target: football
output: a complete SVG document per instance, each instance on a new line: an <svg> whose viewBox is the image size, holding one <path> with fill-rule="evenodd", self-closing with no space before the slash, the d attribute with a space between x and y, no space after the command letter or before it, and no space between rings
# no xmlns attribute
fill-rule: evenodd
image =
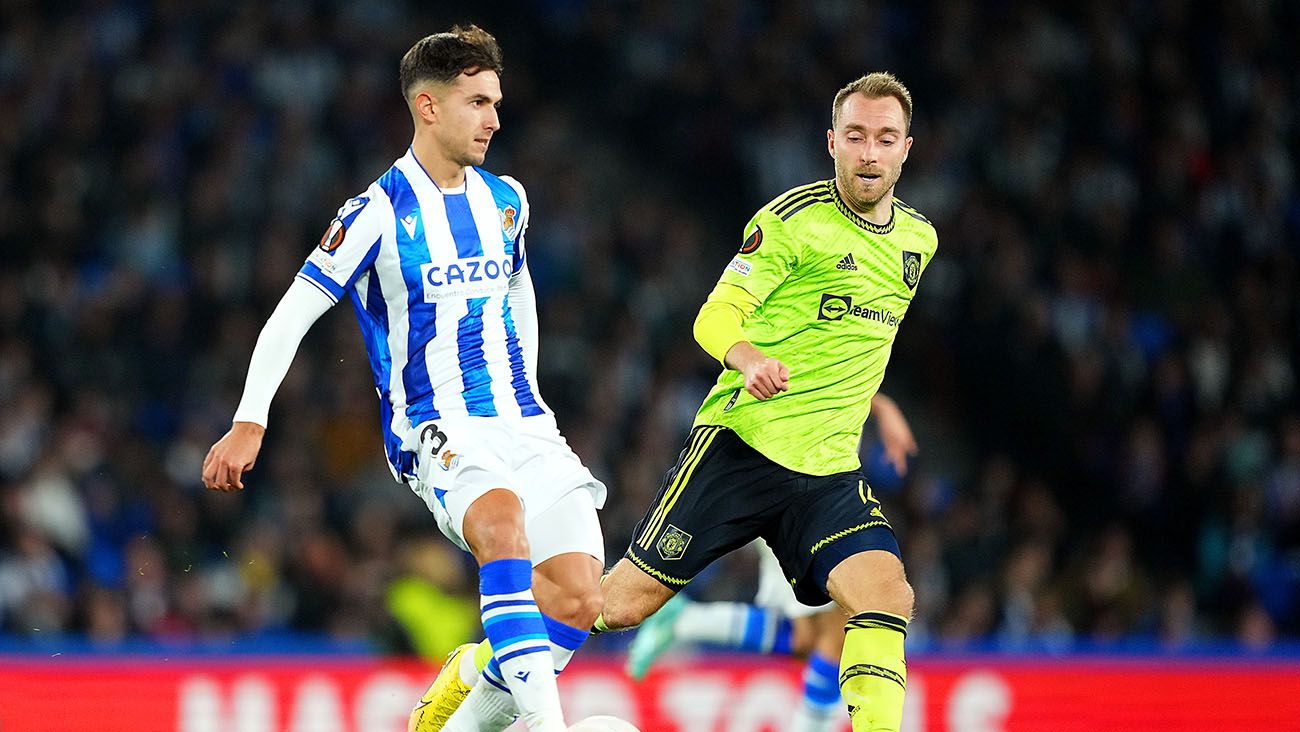
<svg viewBox="0 0 1300 732"><path fill-rule="evenodd" d="M570 732L640 732L637 727L623 720L607 715L599 715L586 718L572 725L568 728Z"/></svg>

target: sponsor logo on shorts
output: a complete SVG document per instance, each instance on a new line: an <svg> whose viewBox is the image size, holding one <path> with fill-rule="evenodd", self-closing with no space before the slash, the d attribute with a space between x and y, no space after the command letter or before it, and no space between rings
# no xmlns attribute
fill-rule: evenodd
<svg viewBox="0 0 1300 732"><path fill-rule="evenodd" d="M656 548L661 558L666 561L670 561L680 559L694 536L669 523L664 533L658 542Z"/></svg>

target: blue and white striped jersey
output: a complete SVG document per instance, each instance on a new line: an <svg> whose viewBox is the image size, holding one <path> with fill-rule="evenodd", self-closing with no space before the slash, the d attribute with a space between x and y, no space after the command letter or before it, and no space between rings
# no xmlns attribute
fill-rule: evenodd
<svg viewBox="0 0 1300 732"><path fill-rule="evenodd" d="M528 417L552 414L540 397L536 381L537 350L534 294L525 267L524 233L530 212L523 187L511 177L499 177L477 168L467 168L463 189L440 191L410 150L362 194L346 201L297 276L315 286L335 302L348 295L360 323L381 404L386 453L397 478L414 476L415 429L421 423L449 416Z"/></svg>

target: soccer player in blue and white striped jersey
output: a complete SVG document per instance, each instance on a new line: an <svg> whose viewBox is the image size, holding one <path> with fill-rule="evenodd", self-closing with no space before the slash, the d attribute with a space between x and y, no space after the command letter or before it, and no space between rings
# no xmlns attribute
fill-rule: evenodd
<svg viewBox="0 0 1300 732"><path fill-rule="evenodd" d="M473 25L425 37L414 45L401 61L400 83L416 129L409 150L361 194L344 203L264 327L253 352L244 392L230 431L211 448L203 467L204 484L216 490L243 489L242 473L251 468L260 449L270 403L306 331L329 307L347 298L360 324L380 402L382 440L392 472L423 499L445 534L479 561L483 625L494 652L483 673L479 691L453 720L413 717L414 726L453 729L502 728L519 712L532 732L566 730L554 678L587 634L601 607L599 579L604 566L603 543L596 514L607 492L568 447L537 388L537 315L524 237L531 213L523 186L479 168L499 123L501 55L494 37Z"/></svg>

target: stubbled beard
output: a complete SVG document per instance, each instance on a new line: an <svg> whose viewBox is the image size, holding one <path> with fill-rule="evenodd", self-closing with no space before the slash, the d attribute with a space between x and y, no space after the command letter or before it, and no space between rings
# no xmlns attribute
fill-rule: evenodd
<svg viewBox="0 0 1300 732"><path fill-rule="evenodd" d="M457 162L463 167L469 167L481 165L484 161L486 156L486 150L482 154L468 151L459 156Z"/></svg>
<svg viewBox="0 0 1300 732"><path fill-rule="evenodd" d="M864 211L879 204L897 181L897 175L892 175L890 170L883 171L879 182L888 184L882 186L879 196L872 200L857 198L855 184L860 182L855 171L846 170L836 174L840 177L840 185L854 208Z"/></svg>

